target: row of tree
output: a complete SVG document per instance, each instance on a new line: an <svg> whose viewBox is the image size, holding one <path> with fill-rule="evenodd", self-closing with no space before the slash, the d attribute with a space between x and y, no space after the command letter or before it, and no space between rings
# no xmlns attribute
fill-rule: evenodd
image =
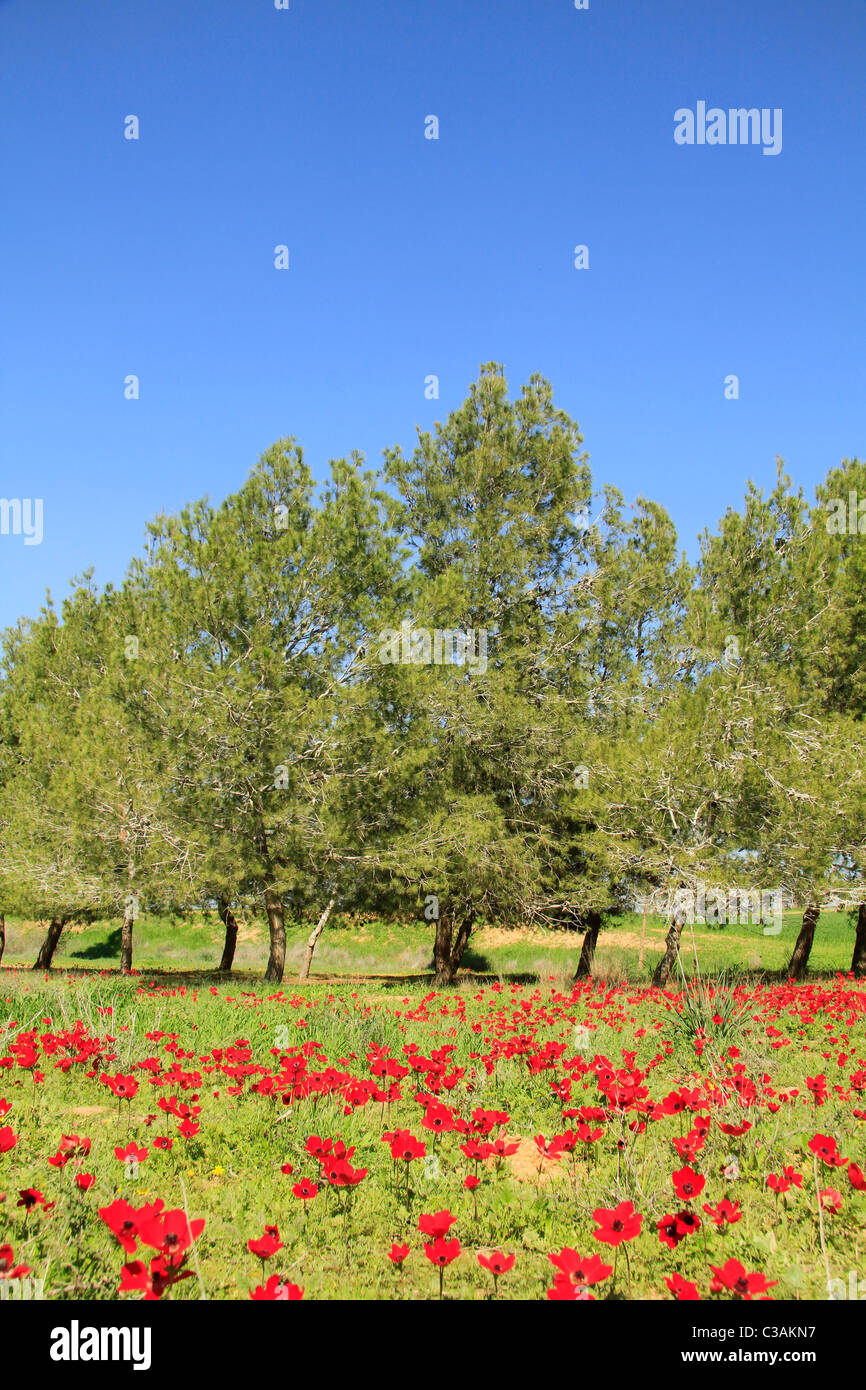
<svg viewBox="0 0 866 1390"><path fill-rule="evenodd" d="M822 902L841 883L859 892L864 854L864 553L858 524L829 524L866 489L866 464L843 461L808 504L781 470L771 496L750 487L741 511L729 510L689 566L665 509L640 496L630 508L613 486L595 495L578 425L555 406L550 385L536 375L510 400L501 367L488 363L462 406L411 451L388 450L378 475L357 455L331 463L329 482L318 487L293 439L268 449L242 488L216 508L205 500L154 521L122 587L97 590L89 573L75 582L59 613L51 603L4 634L0 686L0 909L51 922L36 967L48 967L66 921L115 915L122 919L122 968L131 969L135 912L217 903L227 931L221 970L230 970L240 911L264 914L269 930L268 981L283 979L287 919L320 918L339 908L428 917L433 922L436 983L452 982L475 923L571 925L585 932L579 970L588 973L602 923L642 894L708 881L782 890L807 906L790 973L802 976ZM860 912L851 969L866 974L866 912ZM675 913L658 982L676 960L682 917Z"/></svg>

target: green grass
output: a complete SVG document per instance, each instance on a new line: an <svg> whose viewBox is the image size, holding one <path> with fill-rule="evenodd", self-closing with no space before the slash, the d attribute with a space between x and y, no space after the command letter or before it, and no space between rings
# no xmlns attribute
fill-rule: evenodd
<svg viewBox="0 0 866 1390"><path fill-rule="evenodd" d="M403 924L377 921L354 921L337 918L326 927L312 964L314 976L419 976L432 968L432 926L424 922ZM576 932L480 929L473 935L463 961L464 970L477 974L519 978L574 975L583 938ZM687 976L695 972L695 954L703 971L781 972L787 964L800 926L800 912L786 913L780 936L766 937L759 925L745 924L712 929L685 927L681 943L682 965ZM216 970L222 953L223 927L215 913L178 918L143 916L135 926L134 965L139 971L183 970L195 973ZM640 963L641 918L627 914L600 934L595 973L614 980L648 981L664 948L666 924L661 918L648 919L643 967ZM121 949L118 922L98 922L65 928L54 962L56 969L117 969ZM810 972L817 975L848 971L855 937L851 919L846 913L826 913L820 918L810 961ZM262 976L268 949L266 923L253 919L244 924L235 957L235 973L248 979ZM7 943L2 965L29 967L35 961L45 926L7 920ZM297 973L312 922L289 925L286 979Z"/></svg>
<svg viewBox="0 0 866 1390"><path fill-rule="evenodd" d="M708 1291L709 1267L733 1258L779 1282L773 1297L827 1298L809 1140L816 1130L837 1136L842 1152L863 1159L852 1103L833 1092L865 1056L865 1015L852 985L761 991L701 1057L661 996L631 988L610 992L594 984L559 993L550 979L539 985L472 984L432 1000L429 989L397 980L252 990L244 980L191 986L184 977L163 976L158 986L116 974L0 973L0 1057L21 1030L59 1034L79 1019L102 1044L102 1056L59 1070L50 1050L41 1057L42 1083L16 1064L0 1072L0 1094L12 1107L0 1124L14 1127L19 1143L0 1157L0 1186L10 1194L0 1212L0 1236L45 1284L44 1297L114 1299L124 1256L96 1210L122 1196L135 1205L160 1198L207 1222L196 1249L195 1277L177 1286L171 1298L246 1298L263 1274L246 1243L277 1223L284 1246L265 1271L306 1287L306 1298L425 1299L438 1296L438 1276L426 1259L417 1227L419 1213L451 1209L463 1251L445 1276L446 1296L474 1300L488 1298L493 1284L476 1262L479 1250L516 1251L515 1270L499 1282L503 1297L543 1298L553 1279L548 1253L569 1246L608 1258L613 1254L592 1239L594 1209L631 1199L644 1216L644 1230L597 1296L633 1297L667 1298L663 1277L676 1269ZM681 1208L671 1192L671 1169L681 1165L670 1140L689 1129L688 1116L656 1120L641 1134L628 1129L629 1115L610 1118L590 1160L543 1174L483 1171L477 1215L462 1182L470 1167L453 1132L436 1139L419 1125L423 1112L410 1093L429 1084L422 1075L405 1079L402 1098L386 1108L372 1101L346 1114L343 1097L312 1095L289 1106L251 1089L252 1076L233 1094L231 1077L208 1064L208 1053L245 1038L254 1064L275 1070L275 1052L315 1043L332 1066L368 1077L367 1049L385 1045L400 1060L404 1044L415 1044L426 1057L447 1043L462 1079L441 1097L468 1117L476 1106L507 1111L509 1137L552 1136L567 1127L560 1105L597 1104L595 1080L577 1075L570 1101L555 1098L551 1071L530 1071L523 1056L501 1057L489 1074L478 1060L496 1036L533 1036L535 1046L561 1041L565 1056L602 1054L620 1067L623 1049L633 1051L641 1068L654 1101L680 1086L732 1077L735 1064L756 1080L768 1074L776 1091L796 1085L801 1098L774 1113L761 1102L747 1112L754 1125L744 1140L725 1137L715 1123L697 1165L708 1179L704 1199L740 1201L744 1219L722 1233L708 1222L673 1253L659 1243L654 1223ZM353 1164L370 1169L344 1219L337 1194L322 1187L308 1210L290 1193L295 1180L320 1176L304 1145L310 1134L340 1138L356 1148ZM825 1216L828 1266L834 1279L862 1267L866 1198L850 1189L844 1171L821 1168L820 1181L844 1191L843 1214ZM149 1056L200 1076L185 1090L176 1079L153 1086L137 1068L140 1090L131 1103L115 1101L99 1080L100 1071L129 1072ZM382 1131L409 1127L441 1161L432 1175L413 1163L407 1207L404 1169L397 1187ZM88 1136L94 1145L82 1167L97 1180L87 1194L75 1190L73 1163L60 1170L47 1163L65 1133ZM201 1103L201 1133L184 1140L156 1103L168 1093ZM765 1176L788 1162L804 1174L804 1189L777 1201L766 1188ZM48 1217L16 1210L15 1193L32 1185L57 1205ZM136 1178L126 1174L113 1149L131 1139L151 1149ZM804 1077L827 1071L831 1095L820 1110L808 1103ZM408 1242L412 1250L402 1278L386 1259L392 1241ZM743 1116L732 1094L728 1107L712 1106L715 1120ZM174 1136L171 1153L152 1148L158 1134ZM575 1043L577 1024L591 1029L590 1048ZM720 1175L732 1155L740 1166L733 1181ZM780 1047L766 1030L770 1019L788 1044ZM840 1048L849 1058L841 1071L835 1064Z"/></svg>

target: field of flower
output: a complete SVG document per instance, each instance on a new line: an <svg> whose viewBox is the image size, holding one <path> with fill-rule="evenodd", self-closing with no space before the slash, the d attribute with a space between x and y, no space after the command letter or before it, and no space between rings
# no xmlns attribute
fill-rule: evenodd
<svg viewBox="0 0 866 1390"><path fill-rule="evenodd" d="M804 985L693 986L687 996L633 985L467 982L447 994L374 981L271 991L242 982L178 984L168 976L60 973L48 977L13 968L0 971L0 1272L3 1296L75 1300L212 1299L804 1299L852 1296L851 1272L862 1278L866 1228L866 990L845 977Z"/></svg>

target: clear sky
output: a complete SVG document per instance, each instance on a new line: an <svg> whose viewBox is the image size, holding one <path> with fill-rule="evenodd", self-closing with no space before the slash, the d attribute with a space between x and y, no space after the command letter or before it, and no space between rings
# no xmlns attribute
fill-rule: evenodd
<svg viewBox="0 0 866 1390"><path fill-rule="evenodd" d="M538 370L582 428L595 479L664 503L691 555L698 532L740 501L747 477L771 486L777 453L807 490L845 456L866 456L866 5L863 0L593 0L581 11L569 0L291 0L287 11L260 0L0 0L0 131L4 212L0 224L0 498L43 499L43 541L0 534L0 625L37 610L48 586L59 601L70 577L93 564L98 582L119 581L151 515L208 493L215 501L238 488L261 452L280 435L296 435L317 478L330 459L360 448L371 462L460 404L482 361L504 362L512 390ZM782 109L782 153L766 156L761 145L677 145L674 111L698 106ZM289 270L274 268L275 246L289 246ZM589 247L589 269L574 269L575 245ZM139 140L124 139L126 116L139 117ZM424 398L427 375L439 376L439 400ZM124 399L124 380L139 377L139 400ZM739 400L724 398L727 375L739 377ZM439 140L425 139L427 116L439 118Z"/></svg>

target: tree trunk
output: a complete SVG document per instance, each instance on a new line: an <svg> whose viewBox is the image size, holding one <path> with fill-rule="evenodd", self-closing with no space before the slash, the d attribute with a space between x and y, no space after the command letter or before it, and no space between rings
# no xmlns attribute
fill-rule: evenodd
<svg viewBox="0 0 866 1390"><path fill-rule="evenodd" d="M278 894L272 889L266 889L265 894L265 905L269 923L270 951L267 969L264 977L267 982L282 983L285 965L286 937L283 904Z"/></svg>
<svg viewBox="0 0 866 1390"><path fill-rule="evenodd" d="M599 933L601 927L601 914L595 911L587 913L586 926L579 963L574 980L590 977Z"/></svg>
<svg viewBox="0 0 866 1390"><path fill-rule="evenodd" d="M2 962L2 957L4 952L6 936L5 933L5 915L0 912L0 962Z"/></svg>
<svg viewBox="0 0 866 1390"><path fill-rule="evenodd" d="M851 966L851 971L856 978L866 978L866 902L859 905L854 949ZM0 945L0 956L2 956L2 945Z"/></svg>
<svg viewBox="0 0 866 1390"><path fill-rule="evenodd" d="M313 957L319 937L324 929L335 904L335 898L331 897L308 939L303 960L299 973L299 982L304 982L309 978L310 970Z"/></svg>
<svg viewBox="0 0 866 1390"><path fill-rule="evenodd" d="M647 922L647 904L644 898L643 907L643 911L638 966L639 974L642 974L645 961L645 950Z"/></svg>
<svg viewBox="0 0 866 1390"><path fill-rule="evenodd" d="M219 914L225 928L225 937L222 957L218 968L218 972L229 973L232 969L238 934L238 923L228 903L220 898L218 906Z"/></svg>
<svg viewBox="0 0 866 1390"><path fill-rule="evenodd" d="M121 930L121 973L130 973L132 969L133 955L133 930L135 918L134 908L127 906L124 913Z"/></svg>
<svg viewBox="0 0 866 1390"><path fill-rule="evenodd" d="M474 914L470 914L459 923L456 940L453 939L453 923L449 910L444 910L437 921L434 948L434 987L441 988L453 984L474 924Z"/></svg>
<svg viewBox="0 0 866 1390"><path fill-rule="evenodd" d="M805 978L816 927L820 913L820 909L817 904L811 904L806 907L803 915L802 924L786 974L786 978L792 978L799 981Z"/></svg>
<svg viewBox="0 0 866 1390"><path fill-rule="evenodd" d="M63 927L67 919L56 914L51 920L48 930L33 967L34 970L51 968L52 960L61 936Z"/></svg>
<svg viewBox="0 0 866 1390"><path fill-rule="evenodd" d="M450 965L452 941L452 927L450 914L448 909L441 911L436 923L434 946L434 978L433 983L437 988L451 983L450 972Z"/></svg>
<svg viewBox="0 0 866 1390"><path fill-rule="evenodd" d="M670 927L666 937L665 953L659 961L652 978L652 986L662 988L666 985L675 964L678 959L681 934L687 915L679 908L675 908L673 914Z"/></svg>

